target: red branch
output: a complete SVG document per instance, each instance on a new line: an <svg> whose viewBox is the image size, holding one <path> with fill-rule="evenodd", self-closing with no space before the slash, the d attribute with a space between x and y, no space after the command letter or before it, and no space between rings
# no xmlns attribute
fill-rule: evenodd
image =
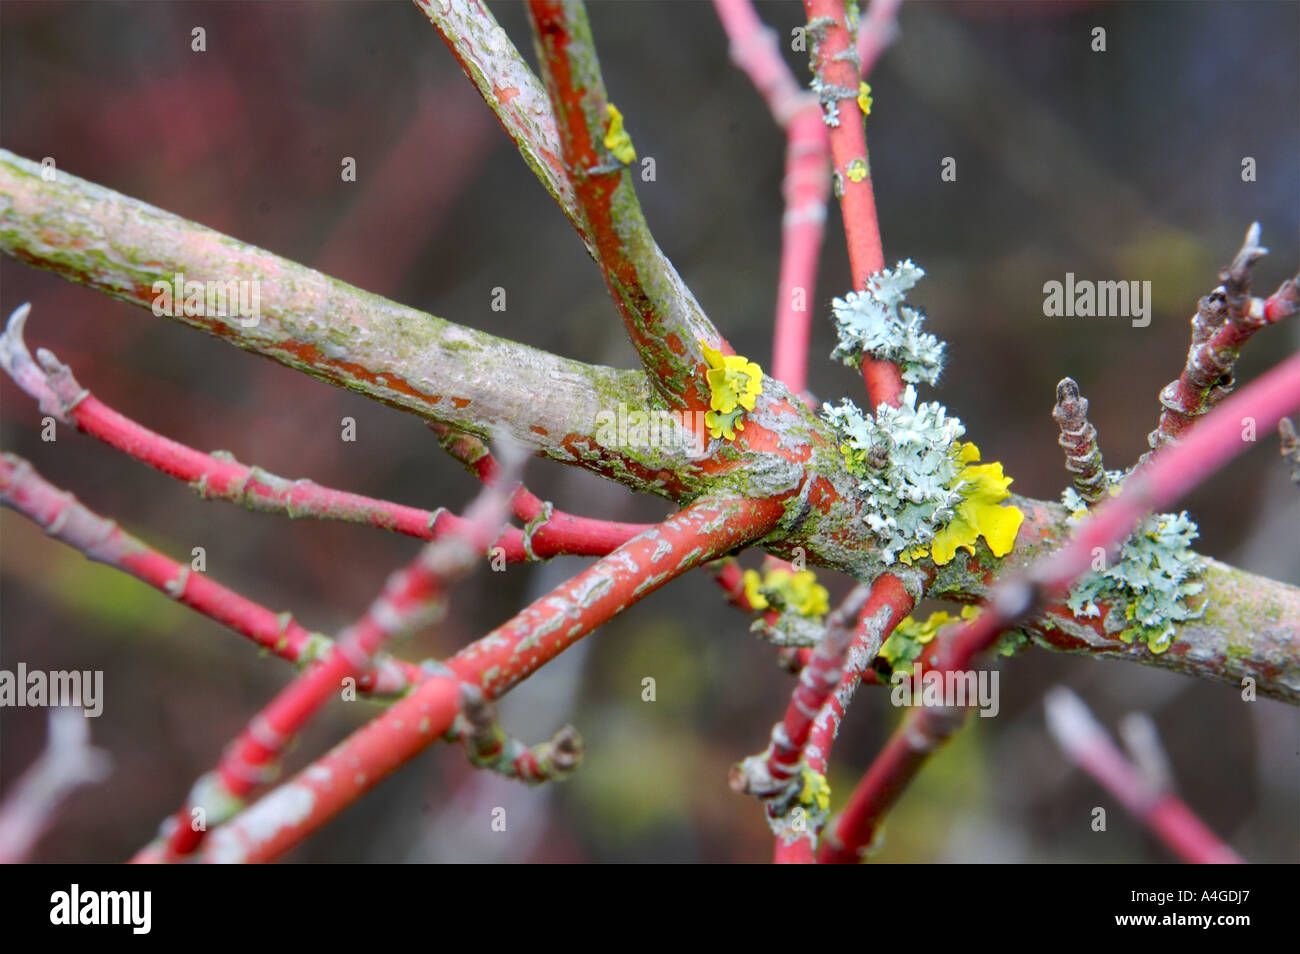
<svg viewBox="0 0 1300 954"><path fill-rule="evenodd" d="M806 652L797 685L783 718L773 727L768 748L761 754L746 759L733 768L729 782L734 791L759 796L777 834L774 858L775 863L807 863L813 861L813 846L824 814L813 812L804 829L776 824L790 812L801 791L799 775L802 767L824 775L830 746L855 689L870 668L882 642L911 608L914 601L896 575L884 573L869 587L859 585L827 619L824 634L815 649Z"/></svg>
<svg viewBox="0 0 1300 954"><path fill-rule="evenodd" d="M779 53L774 32L764 27L748 0L713 0L730 42L732 60L748 75L787 134L782 253L773 349L773 375L798 395L805 390L811 323L807 305L814 289L830 182L826 163L832 157L837 178L855 288L864 288L867 276L883 267L883 254L866 149L864 121L856 102L858 77L868 73L895 33L895 16L901 0L875 0L858 37L859 66L855 69L837 64L833 57L852 44L842 4L806 2L809 18L831 15L837 23L826 28L814 50L814 65L824 89L836 84L852 94L838 102L839 122L828 134L820 103L805 96ZM772 780L787 780L803 758L810 731L815 740L806 755L809 766L824 773L827 753L852 695L884 638L911 609L914 602L897 578L889 574L876 581L869 604L872 616L887 602L894 607L872 649L861 645L870 628L859 626L847 671L839 675L841 652L833 666L840 690L832 694L833 683L820 690L829 672L826 653L804 650L791 654L800 667L800 680L784 722L775 728L766 775ZM903 388L900 372L894 364L867 358L861 368L872 405L900 403ZM812 861L813 834L791 840L777 837L774 857L778 863ZM719 582L743 599L743 579L734 563L718 573ZM854 159L860 157L867 176L857 184L847 174ZM812 715L822 711L814 726Z"/></svg>
<svg viewBox="0 0 1300 954"><path fill-rule="evenodd" d="M290 662L305 664L328 653L334 642L327 637L307 630L287 613L278 614L171 559L121 529L116 523L92 512L70 494L45 481L27 461L7 453L0 457L0 502L35 521L48 534L78 550L88 558L123 571L186 606L252 640L256 645ZM416 665L384 657L358 680L358 689L385 695L398 693L424 678L422 670Z"/></svg>
<svg viewBox="0 0 1300 954"><path fill-rule="evenodd" d="M814 649L802 670L783 719L773 730L772 741L766 761L766 774L777 783L784 783L795 775L804 759L804 751L814 727L814 721L840 681L844 659L855 636L854 622L860 630L866 621L858 616L873 590L861 586L856 588L839 608L827 618L825 634Z"/></svg>
<svg viewBox="0 0 1300 954"><path fill-rule="evenodd" d="M843 0L804 0L813 46L814 71L824 90L823 105L834 104L839 117L828 129L834 170L841 187L840 201L848 247L853 287L859 291L865 288L867 278L884 267L883 251L869 167L863 115L857 104L860 70L853 34L848 25ZM866 167L867 174L859 179L849 174L856 161Z"/></svg>
<svg viewBox="0 0 1300 954"><path fill-rule="evenodd" d="M543 501L521 484L512 497L513 514L529 526L524 535L525 550L536 547L551 549L563 542L568 554L603 556L647 529L652 525L615 522L575 516L563 511L555 510L549 502ZM443 449L483 481L495 480L500 467L486 446L477 438L435 422L428 425L438 436ZM709 563L709 568L731 604L747 612L757 612L746 596L742 569L730 558ZM772 620L777 614L769 613Z"/></svg>
<svg viewBox="0 0 1300 954"><path fill-rule="evenodd" d="M1064 595L1072 584L1090 570L1094 547L1108 550L1128 538L1143 515L1172 503L1251 445L1241 438L1241 419L1251 417L1262 432L1273 429L1286 412L1300 405L1300 356L1295 354L1205 416L1179 443L1163 449L1128 476L1119 495L1103 502L1076 530L1068 544L994 587L982 614L958 627L940 650L936 669L962 671L1003 632L1051 600ZM869 846L882 818L932 751L959 726L965 710L913 708L866 772L819 851L819 862L856 862Z"/></svg>
<svg viewBox="0 0 1300 954"><path fill-rule="evenodd" d="M1284 282L1274 294L1265 300L1249 295L1253 267L1268 251L1259 246L1260 226L1255 222L1249 229L1242 246L1228 267L1219 272L1220 285L1208 296L1201 299L1192 321L1192 339L1185 366L1179 377L1161 391L1160 400L1163 407L1157 429L1149 435L1150 447L1156 449L1179 440L1196 421L1232 390L1234 367L1241 347L1260 329L1296 314L1300 307L1300 292L1295 279Z"/></svg>
<svg viewBox="0 0 1300 954"><path fill-rule="evenodd" d="M638 534L650 529L651 525L615 522L576 516L554 509L549 502L543 501L521 484L512 497L513 514L528 525L523 537L525 550L540 546L545 551L563 543L569 555L587 555L604 556ZM482 440L433 421L429 426L437 435L444 450L484 482L494 480L499 472L499 465ZM757 612L745 592L743 572L734 559L726 558L707 564L714 578L723 589L732 605L747 612ZM773 622L778 614L769 611L769 620Z"/></svg>
<svg viewBox="0 0 1300 954"><path fill-rule="evenodd" d="M43 411L165 474L188 483L204 498L222 499L260 511L362 524L430 541L465 530L462 518L443 510L431 511L324 487L305 479L290 481L259 468L247 466L224 454L207 454L153 432L101 402L77 382L69 369L43 348L33 360L22 337L29 305L16 308L0 341L0 364L23 390L38 401ZM560 514L530 535L508 527L492 545L501 548L508 563L563 555L602 556L645 526L589 521Z"/></svg>
<svg viewBox="0 0 1300 954"><path fill-rule="evenodd" d="M583 636L663 584L694 567L768 532L784 513L781 504L772 500L702 500L629 542L523 610L511 620L451 658L444 669L320 759L212 834L204 855L208 860L262 862L274 859L306 837L451 728L459 709L461 682L475 683L489 699L498 697Z"/></svg>
<svg viewBox="0 0 1300 954"><path fill-rule="evenodd" d="M769 817L777 820L787 815L797 799L800 790L798 780L804 749L818 711L839 683L843 658L853 638L854 624L869 594L868 587L860 586L853 590L845 601L827 618L824 632L801 671L783 719L773 726L768 747L762 754L750 757L733 767L729 781L733 791L755 795L762 799Z"/></svg>
<svg viewBox="0 0 1300 954"><path fill-rule="evenodd" d="M853 35L848 25L843 0L803 0L813 41L813 67L822 89L822 103L835 111L829 134L835 180L839 194L854 290L864 290L869 275L884 268L884 258L865 136L864 117L856 102L861 70ZM867 358L863 363L864 381L873 404L898 404L904 387L896 365Z"/></svg>
<svg viewBox="0 0 1300 954"><path fill-rule="evenodd" d="M603 556L652 526L648 524L625 523L577 516L555 509L521 484L512 492L511 505L514 516L527 524L523 540L526 550L550 552L563 548L564 553L571 555ZM478 438L435 422L428 425L438 436L441 446L485 484L500 479L501 467L486 445Z"/></svg>
<svg viewBox="0 0 1300 954"><path fill-rule="evenodd" d="M1243 859L1219 839L1169 787L1165 779L1153 780L1131 762L1111 740L1080 699L1067 689L1058 688L1048 693L1046 701L1049 728L1069 757L1114 796L1176 855L1186 862L1198 864L1242 863Z"/></svg>
<svg viewBox="0 0 1300 954"><path fill-rule="evenodd" d="M495 483L488 485L468 509L462 524L463 532L426 545L415 560L389 578L382 593L355 624L341 634L330 653L283 689L250 723L222 757L215 771L201 778L167 836L168 860L193 853L204 837L208 823L222 820L269 776L283 750L346 681L364 671L372 657L387 643L431 621L440 613L442 598L451 582L467 573L498 531L506 510L509 488ZM196 805L215 816L200 826L193 825L192 813Z"/></svg>
<svg viewBox="0 0 1300 954"><path fill-rule="evenodd" d="M855 49L867 51L860 61L849 51L855 50L842 3L837 0L807 0L806 5L814 39L814 66L823 89L841 91L835 102L839 120L828 131L820 103L804 94L779 52L773 31L763 26L749 0L714 0L715 8L730 41L732 60L748 75L787 134L786 168L783 189L786 200L773 354L773 375L797 394L805 390L811 316L807 307L814 291L830 183L826 163L831 160L841 191L840 198L855 289L863 289L868 275L883 268L884 262L865 139L863 116L856 103L859 77L869 72L876 58L893 37L893 22L899 0L874 3ZM864 380L874 403L897 404L903 390L901 377L892 363L867 359L863 365ZM848 175L859 159L863 176Z"/></svg>
<svg viewBox="0 0 1300 954"><path fill-rule="evenodd" d="M858 28L857 47L861 72L864 77L870 75L879 57L898 35L897 15L903 0L871 0L869 7Z"/></svg>
<svg viewBox="0 0 1300 954"><path fill-rule="evenodd" d="M804 747L804 764L811 770L825 775L827 769L830 751L857 688L864 681L877 682L877 676L871 665L881 646L897 626L914 609L915 601L899 578L892 574L883 574L872 584L870 596L859 614L859 621L853 642L848 649L838 686L822 703ZM810 830L801 837L788 841L778 838L774 853L774 863L811 863L814 859L814 847L819 831Z"/></svg>
<svg viewBox="0 0 1300 954"><path fill-rule="evenodd" d="M714 0L715 9L728 37L732 61L747 74L788 137L783 191L786 204L782 224L782 247L774 337L772 374L798 396L805 390L811 319L810 308L824 233L827 200L830 190L830 148L819 102L802 88L782 57L775 32L762 23L749 0Z"/></svg>
<svg viewBox="0 0 1300 954"><path fill-rule="evenodd" d="M847 654L847 662L837 691L828 698L819 713L808 742L807 763L811 769L824 773L832 744L837 735L846 711L861 681L877 682L872 665L883 643L898 625L915 607L915 599L895 574L883 574L873 583L871 594L860 615L860 624ZM879 618L880 623L868 625Z"/></svg>
<svg viewBox="0 0 1300 954"><path fill-rule="evenodd" d="M777 32L763 24L749 0L713 0L716 13L729 41L729 52L733 63L747 75L767 105L778 125L786 129L795 116L808 107L810 97L801 87L781 54Z"/></svg>
<svg viewBox="0 0 1300 954"><path fill-rule="evenodd" d="M772 374L797 396L806 391L809 343L811 332L811 305L815 289L817 269L824 237L826 209L830 189L828 143L819 105L814 101L792 118L787 128L788 135L783 186L785 209L782 220L782 245L774 335Z"/></svg>

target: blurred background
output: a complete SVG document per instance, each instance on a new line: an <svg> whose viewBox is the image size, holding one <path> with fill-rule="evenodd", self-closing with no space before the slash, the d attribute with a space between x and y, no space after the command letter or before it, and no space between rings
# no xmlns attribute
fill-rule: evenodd
<svg viewBox="0 0 1300 954"><path fill-rule="evenodd" d="M1259 266L1257 292L1269 293L1297 267L1300 6L1293 3L905 3L900 37L875 68L868 136L887 261L911 257L929 273L913 294L952 356L936 396L962 417L987 460L1002 460L1021 494L1052 499L1066 483L1050 408L1061 376L1079 380L1111 468L1134 462L1158 416L1157 392L1184 364L1190 315L1255 219L1273 253ZM404 2L6 3L0 9L0 143L30 160L52 155L60 168L442 317L592 363L638 366L598 272L420 11ZM434 746L290 856L297 861L767 861L772 842L758 805L727 790L729 765L763 747L793 683L702 571L653 595L520 686L500 707L510 732L536 743L570 720L586 739L586 763L569 782L535 791L469 769L459 750ZM927 768L888 821L882 861L1165 861L1169 856L1090 780L1068 765L1044 730L1042 692L1056 682L1073 686L1110 730L1130 710L1150 712L1160 729L1183 797L1250 860L1295 862L1300 851L1300 721L1294 708L1134 664L1082 660L1034 649L1001 661L1001 715L972 722ZM104 670L106 704L91 733L116 762L111 778L68 799L33 859L115 862L133 854L291 669L128 577L87 561L7 509L0 512L0 668ZM462 508L476 487L418 421L6 258L0 260L0 311L33 302L28 341L52 349L107 404L170 437L293 477L426 507ZM784 139L746 78L732 66L711 3L592 2L589 10L607 82L641 156L655 157L658 180L637 187L652 229L711 317L738 350L769 366L778 257ZM418 542L365 528L260 515L211 501L67 428L44 444L37 409L7 378L0 382L0 443L92 508L178 559L203 545L211 576L323 633L352 622ZM1200 551L1275 578L1300 584L1300 501L1278 457L1276 436L1261 433L1259 445L1184 502L1201 527ZM411 659L450 655L583 566L581 559L478 573L457 591L449 618L402 649ZM1152 281L1153 322L1141 330L1122 319L1044 318L1042 285L1071 271L1080 278ZM659 520L670 507L557 465L533 462L526 477L536 493L578 513L627 520ZM829 300L850 287L841 226L833 208L818 286L810 386L819 399L862 398L860 378L830 360ZM897 719L884 692L862 691L836 748L830 778L838 807ZM45 745L45 712L7 708L0 719L0 795ZM332 706L290 753L294 771L375 713L365 703ZM1238 368L1245 381L1297 346L1296 322L1253 340ZM521 4L488 4L530 61L536 62ZM804 20L799 2L759 3L759 13L785 37ZM1095 805L1108 807L1108 832L1090 830ZM343 156L356 158L357 182L339 180ZM343 416L356 418L357 442L339 440ZM507 808L507 832L490 830L492 808ZM644 677L657 679L657 702L640 701ZM957 181L939 180L943 157L956 159ZM193 27L205 27L207 52L191 51ZM493 287L507 289L507 311L491 310ZM1096 26L1106 29L1107 52L1089 49ZM1255 159L1256 181L1241 181L1246 156ZM849 581L822 574L837 598ZM808 61L786 52L801 80Z"/></svg>

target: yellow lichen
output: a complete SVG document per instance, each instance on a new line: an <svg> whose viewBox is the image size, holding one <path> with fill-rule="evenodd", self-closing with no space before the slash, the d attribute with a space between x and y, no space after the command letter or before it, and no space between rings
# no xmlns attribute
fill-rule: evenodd
<svg viewBox="0 0 1300 954"><path fill-rule="evenodd" d="M1009 497L1008 487L1013 478L1004 476L1001 463L978 464L980 453L975 444L966 441L958 452L958 461L965 465L959 475L962 500L955 508L955 516L935 535L931 549L931 556L937 565L947 565L960 548L974 554L976 540L982 536L994 556L1002 557L1012 550L1024 515L1017 507L1000 505Z"/></svg>
<svg viewBox="0 0 1300 954"><path fill-rule="evenodd" d="M754 410L757 396L762 392L762 369L758 364L738 355L725 355L701 341L702 350L708 366L706 378L710 391L710 410L706 412L705 421L713 437L730 441L735 439L735 432L743 430L743 424L740 419L744 412Z"/></svg>
<svg viewBox="0 0 1300 954"><path fill-rule="evenodd" d="M886 659L892 668L905 666L920 656L920 647L931 642L940 629L947 625L957 622L959 618L941 610L932 613L925 619L919 621L910 616L905 617L881 646L878 655ZM966 606L960 612L960 620L969 620L979 613L978 607Z"/></svg>
<svg viewBox="0 0 1300 954"><path fill-rule="evenodd" d="M705 413L705 423L712 437L724 439L728 441L734 441L738 431L743 431L744 425L740 419L743 415L743 409L737 409L727 414L723 414L710 410Z"/></svg>
<svg viewBox="0 0 1300 954"><path fill-rule="evenodd" d="M608 122L603 142L605 146L619 162L627 164L635 161L637 157L629 134L624 130L622 113L611 103L607 103L607 112Z"/></svg>
<svg viewBox="0 0 1300 954"><path fill-rule="evenodd" d="M817 582L815 572L808 570L796 571L774 568L761 577L757 570L746 570L743 575L746 595L754 609L761 610L767 609L775 603L806 617L822 617L829 611L829 592Z"/></svg>
<svg viewBox="0 0 1300 954"><path fill-rule="evenodd" d="M864 115L870 115L872 104L871 86L865 82L860 82L859 93L857 101Z"/></svg>
<svg viewBox="0 0 1300 954"><path fill-rule="evenodd" d="M803 782L798 800L819 812L829 812L830 800L830 787L824 775L804 766L801 773Z"/></svg>

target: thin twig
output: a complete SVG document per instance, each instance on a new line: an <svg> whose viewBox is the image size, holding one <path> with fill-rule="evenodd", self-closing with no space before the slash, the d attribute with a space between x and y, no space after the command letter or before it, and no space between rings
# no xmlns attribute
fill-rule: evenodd
<svg viewBox="0 0 1300 954"><path fill-rule="evenodd" d="M883 574L873 583L871 596L861 612L859 626L847 654L840 684L821 706L805 749L805 764L813 771L824 775L827 771L831 749L859 685L864 682L876 683L880 681L873 667L882 645L915 606L917 596L897 574ZM812 861L822 825L814 824L797 838L777 841L775 861L807 863Z"/></svg>
<svg viewBox="0 0 1300 954"><path fill-rule="evenodd" d="M1260 329L1294 315L1300 305L1296 279L1288 280L1268 299L1251 297L1250 289L1253 267L1268 251L1259 245L1260 223L1253 223L1232 263L1219 274L1220 286L1200 301L1192 321L1192 337L1185 367L1179 377L1161 391L1160 400L1163 407L1157 429L1149 434L1148 441L1153 451L1176 442L1184 436L1198 418L1209 411L1233 390L1235 365L1240 348Z"/></svg>
<svg viewBox="0 0 1300 954"><path fill-rule="evenodd" d="M225 500L256 511L356 523L428 540L464 531L463 519L445 510L430 511L322 486L306 479L288 480L255 466L243 465L226 452L204 453L151 431L106 405L78 384L70 369L43 347L33 360L22 336L31 306L24 304L14 311L0 340L0 365L49 415L190 486L203 498ZM544 533L530 535L508 526L491 546L500 548L507 562L546 559L559 555L603 555L645 527L588 520L577 525L574 518L553 520Z"/></svg>
<svg viewBox="0 0 1300 954"><path fill-rule="evenodd" d="M7 453L0 457L0 502L32 520L49 535L83 553L88 559L110 566L132 576L178 602L252 640L260 648L301 666L327 656L335 644L329 637L306 629L288 613L278 614L170 558L122 530L116 523L91 511L71 496L43 479L26 460ZM376 657L373 666L358 679L358 689L378 695L394 695L421 681L424 673L418 666L382 655Z"/></svg>
<svg viewBox="0 0 1300 954"><path fill-rule="evenodd" d="M762 23L749 0L714 0L714 5L729 40L732 61L747 74L768 105L774 119L787 133L785 168L782 190L786 205L782 220L782 246L773 341L772 374L798 396L805 392L813 297L830 190L830 146L819 100L802 88L780 54L776 32Z"/></svg>
<svg viewBox="0 0 1300 954"><path fill-rule="evenodd" d="M1212 832L1172 790L1167 777L1155 776L1139 761L1133 764L1112 741L1081 699L1069 689L1059 686L1048 692L1045 701L1048 728L1071 761L1088 773L1146 827L1174 854L1186 862L1198 864L1243 863L1243 859ZM1149 763L1158 741L1147 732L1141 749ZM1158 759L1167 763L1161 749Z"/></svg>
<svg viewBox="0 0 1300 954"><path fill-rule="evenodd" d="M560 547L566 554L602 556L653 526L649 524L626 523L578 516L554 508L550 502L542 500L520 483L512 490L511 508L515 517L524 523L523 544L526 553L558 552ZM486 444L478 438L432 422L429 426L437 436L443 449L485 484L501 480L501 467Z"/></svg>
<svg viewBox="0 0 1300 954"><path fill-rule="evenodd" d="M823 107L831 146L835 192L839 196L854 290L865 290L870 275L884 269L884 257L865 136L864 117L858 103L861 66L843 0L804 0L816 89ZM897 405L903 392L902 376L895 364L866 357L862 366L864 381L873 406L883 403Z"/></svg>
<svg viewBox="0 0 1300 954"><path fill-rule="evenodd" d="M477 685L461 683L460 715L450 734L463 742L470 761L475 767L489 769L508 778L517 779L531 785L563 779L577 769L583 757L583 743L575 728L567 725L556 732L550 740L531 747L516 739L509 737L497 719L495 708Z"/></svg>
<svg viewBox="0 0 1300 954"><path fill-rule="evenodd" d="M106 752L90 746L89 720L78 708L56 707L50 710L48 720L48 740L44 751L13 786L0 808L0 864L15 864L24 860L54 819L61 804L74 789L86 785L97 784L109 775L113 761Z"/></svg>
<svg viewBox="0 0 1300 954"><path fill-rule="evenodd" d="M487 699L496 699L576 641L668 581L709 560L767 532L782 514L779 505L759 500L708 500L699 502L628 543L532 604L506 623L447 661L445 669L299 774L217 830L210 839L203 857L216 861L268 861L280 856L450 729L459 710L461 682L479 685Z"/></svg>
<svg viewBox="0 0 1300 954"><path fill-rule="evenodd" d="M899 34L897 15L903 0L872 0L858 27L857 48L860 64L861 74L865 77L871 74L879 57L895 40Z"/></svg>
<svg viewBox="0 0 1300 954"><path fill-rule="evenodd" d="M468 508L459 532L424 546L415 560L389 578L382 593L355 624L340 634L331 652L284 689L255 717L223 755L216 769L198 779L185 806L163 830L168 858L182 857L196 850L209 827L234 815L253 791L272 776L275 763L290 742L341 687L366 669L382 647L441 617L448 586L471 570L486 545L498 534L523 456L516 448L510 472L501 474L502 480L487 484ZM202 824L196 824L200 808Z"/></svg>
<svg viewBox="0 0 1300 954"><path fill-rule="evenodd" d="M853 639L859 613L871 592L867 586L858 586L827 618L824 634L802 670L783 719L774 725L768 748L761 754L747 758L733 768L730 778L732 791L754 795L762 799L770 818L779 818L787 814L798 794L798 775L804 756L804 748L812 731L815 718L841 679L843 660Z"/></svg>

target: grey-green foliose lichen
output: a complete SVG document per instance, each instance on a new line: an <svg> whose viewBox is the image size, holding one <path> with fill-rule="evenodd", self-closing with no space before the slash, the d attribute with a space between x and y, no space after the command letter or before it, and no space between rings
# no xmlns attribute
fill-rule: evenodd
<svg viewBox="0 0 1300 954"><path fill-rule="evenodd" d="M926 273L909 260L899 262L895 270L885 269L868 276L865 290L852 292L832 302L832 314L839 340L831 355L851 366L857 367L865 357L892 362L898 365L904 381L936 383L942 368L946 346L934 336L923 331L924 313L904 301L906 294Z"/></svg>
<svg viewBox="0 0 1300 954"><path fill-rule="evenodd" d="M884 563L929 547L936 533L949 522L962 498L958 439L965 433L965 427L938 402L916 404L916 390L908 384L899 407L882 405L870 416L846 398L839 407L825 405L822 413L838 434L848 471L860 479L859 490L868 506L864 517L878 541Z"/></svg>
<svg viewBox="0 0 1300 954"><path fill-rule="evenodd" d="M1071 590L1066 601L1071 611L1082 618L1099 616L1098 601L1114 603L1117 607L1106 620L1106 629L1119 632L1119 638L1126 643L1141 641L1155 654L1165 653L1173 643L1177 623L1202 617L1205 611L1205 603L1193 600L1205 587L1196 575L1197 558L1190 545L1198 536L1197 526L1185 513L1153 513L1144 518L1120 549L1118 560L1111 561L1098 553L1098 561L1108 563L1079 580ZM1062 501L1071 512L1068 522L1072 527L1086 516L1087 505L1072 487L1063 492Z"/></svg>

